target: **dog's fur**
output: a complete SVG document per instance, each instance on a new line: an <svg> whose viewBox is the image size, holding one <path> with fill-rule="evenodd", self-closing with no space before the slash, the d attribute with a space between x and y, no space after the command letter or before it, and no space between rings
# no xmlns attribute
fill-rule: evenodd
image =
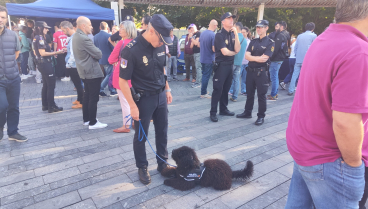
<svg viewBox="0 0 368 209"><path fill-rule="evenodd" d="M253 164L251 161L247 161L246 167L242 170L232 171L229 165L225 161L218 159L210 159L203 162L206 168L200 181L200 185L204 187L212 187L217 190L226 190L231 189L232 179L237 179L248 180L252 176L253 172ZM165 185L170 186L176 189L183 191L189 190L195 187L196 183L192 181L187 181L183 179L180 175L185 175L189 171L193 169L200 168L200 162L195 152L192 148L185 146L179 148L172 151L172 157L175 161L177 165L177 168L171 167L167 167L160 173L166 177L171 177L175 176L175 178L166 179L164 182Z"/></svg>

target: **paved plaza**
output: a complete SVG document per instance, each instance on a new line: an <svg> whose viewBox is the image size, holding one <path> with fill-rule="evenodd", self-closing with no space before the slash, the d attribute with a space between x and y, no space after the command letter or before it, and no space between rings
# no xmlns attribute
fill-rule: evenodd
<svg viewBox="0 0 368 209"><path fill-rule="evenodd" d="M184 145L195 148L201 162L210 158L224 159L234 170L244 168L247 159L254 162L255 173L249 182L234 180L231 189L227 191L217 191L212 188L202 188L198 186L192 190L184 192L163 185L164 178L156 171L157 164L155 156L147 143L146 147L149 160L149 170L153 182L146 186L139 182L135 164L132 141L134 131L128 134L115 133L111 130L122 126L122 118L120 104L116 97L100 98L97 117L100 121L109 125L106 129L90 130L82 124L82 110L71 110L71 103L77 98L71 82L56 81L56 103L64 108L64 112L49 114L41 111L41 84L36 84L33 78L28 78L22 85L20 101L20 133L28 137L29 141L22 143L7 140L7 135L0 143L0 209L52 209L56 208L81 209L106 208L110 209L127 208L157 208L161 209L202 208L242 208L253 209L268 208L281 209L285 206L293 165L293 161L287 149L285 137L285 132L293 97L287 96L287 91L279 90L279 101L267 101L268 107L265 124L259 127L254 125L257 113L253 113L253 119L238 119L234 117L219 116L219 123L209 121L210 99L199 99L200 89L192 89L189 82L178 81L170 83L174 100L169 109L168 151L171 157L171 150ZM240 95L237 103L229 100L229 110L241 114L247 97ZM155 148L153 123L151 124L148 137ZM171 158L168 163L175 163Z"/></svg>

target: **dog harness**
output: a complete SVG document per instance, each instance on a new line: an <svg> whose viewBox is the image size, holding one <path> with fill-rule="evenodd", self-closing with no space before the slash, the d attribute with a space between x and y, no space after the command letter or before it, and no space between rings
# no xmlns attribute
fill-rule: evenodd
<svg viewBox="0 0 368 209"><path fill-rule="evenodd" d="M184 175L180 175L184 180L188 181L192 181L199 182L202 177L205 170L204 164L202 162L200 165L200 168L191 170Z"/></svg>

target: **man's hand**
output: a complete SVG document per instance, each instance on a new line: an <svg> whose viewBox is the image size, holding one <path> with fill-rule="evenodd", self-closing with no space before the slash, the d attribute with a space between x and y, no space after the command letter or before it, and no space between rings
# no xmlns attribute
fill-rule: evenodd
<svg viewBox="0 0 368 209"><path fill-rule="evenodd" d="M232 33L233 31L236 36L238 33L236 27L232 27L230 30Z"/></svg>
<svg viewBox="0 0 368 209"><path fill-rule="evenodd" d="M268 61L269 57L264 55L261 56L257 58L259 60L256 62L263 63L264 63Z"/></svg>
<svg viewBox="0 0 368 209"><path fill-rule="evenodd" d="M169 54L167 54L168 58L171 58L171 54L167 53Z"/></svg>
<svg viewBox="0 0 368 209"><path fill-rule="evenodd" d="M141 120L139 118L139 110L137 106L132 107L130 108L131 114L130 114L133 119L133 120L137 121Z"/></svg>
<svg viewBox="0 0 368 209"><path fill-rule="evenodd" d="M172 98L173 100L171 93L172 92L166 92L167 100L167 104L171 104L172 102Z"/></svg>
<svg viewBox="0 0 368 209"><path fill-rule="evenodd" d="M188 36L188 38L192 38L193 34L194 33L189 33Z"/></svg>
<svg viewBox="0 0 368 209"><path fill-rule="evenodd" d="M177 58L179 58L181 54L180 52L177 56Z"/></svg>

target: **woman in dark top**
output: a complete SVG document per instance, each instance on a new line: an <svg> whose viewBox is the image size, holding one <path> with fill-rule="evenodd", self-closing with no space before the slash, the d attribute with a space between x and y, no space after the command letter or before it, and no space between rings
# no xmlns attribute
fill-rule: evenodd
<svg viewBox="0 0 368 209"><path fill-rule="evenodd" d="M43 84L42 91L42 110L50 113L62 111L63 108L57 106L54 100L54 93L56 80L55 73L52 56L65 53L65 51L51 52L50 46L46 40L46 35L50 27L46 23L42 21L37 21L35 25L35 29L33 35L33 48L36 56L38 68L42 75Z"/></svg>

